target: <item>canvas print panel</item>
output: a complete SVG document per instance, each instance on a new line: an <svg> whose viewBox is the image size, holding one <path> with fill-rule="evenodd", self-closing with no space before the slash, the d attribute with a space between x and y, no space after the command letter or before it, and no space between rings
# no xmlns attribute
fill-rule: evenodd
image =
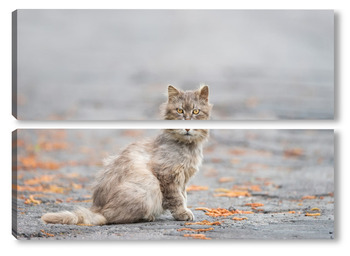
<svg viewBox="0 0 350 256"><path fill-rule="evenodd" d="M109 197L107 193L100 193L104 198L98 198L94 195L93 185L95 181L105 182L95 177L99 170L103 170L103 159L119 154L124 157L112 170L105 172L103 177L109 178L110 171L118 173L117 178L111 178L117 186L111 186L109 191L114 191L115 187L124 187L119 192L129 196L139 193L138 188L143 188L148 178L140 179L140 175L134 176L134 182L138 187L128 186L121 180L131 180L121 174L120 165L125 165L128 154L134 156L133 163L127 165L129 169L135 169L141 154L151 166L158 160L154 156L147 158L148 152L141 151L145 140L154 141L167 131L152 130L17 130L13 134L13 233L18 239L43 240L182 240L202 239L206 240L225 239L334 239L334 130L211 130L209 140L203 144L203 160L198 172L192 177L184 188L183 195L187 194L186 208L193 214L194 218L183 219L167 204L168 209L153 219L144 219L130 223L93 224L77 220L76 224L45 223L41 217L46 214L67 211L76 212L80 209L88 209L98 201ZM143 204L157 198L156 194L152 197L144 197L124 202L117 211L132 206L138 209ZM184 154L187 150L167 152L166 146L161 160L171 161L176 158L172 154ZM181 129L175 132L179 134L188 129ZM164 141L158 147L162 147L169 142ZM125 148L134 150L125 153ZM168 181L170 186L175 179ZM108 218L106 210L103 215ZM181 164L184 160L176 160ZM115 193L112 198L119 196Z"/></svg>
<svg viewBox="0 0 350 256"><path fill-rule="evenodd" d="M208 84L211 89L211 100L214 105L213 120L264 120L297 119L334 119L334 14L332 10L248 10L22 10L13 13L13 115L20 120L160 120L158 108L163 101L169 83L184 90L198 89L201 83Z"/></svg>

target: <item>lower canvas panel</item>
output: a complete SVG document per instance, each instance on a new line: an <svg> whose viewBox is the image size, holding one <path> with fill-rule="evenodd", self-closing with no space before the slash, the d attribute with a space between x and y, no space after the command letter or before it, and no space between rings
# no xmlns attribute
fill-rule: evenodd
<svg viewBox="0 0 350 256"><path fill-rule="evenodd" d="M176 221L170 212L166 211L151 222L144 221L130 224L116 224L97 226L83 225L44 224L41 219L42 215L49 212L72 211L78 206L89 208L92 204L91 184L95 181L95 175L103 166L102 161L105 157L119 153L130 143L142 141L146 137L154 138L163 131L157 130L51 130L18 130L13 132L13 212L13 234L17 239L45 240L49 239L100 240L149 240L234 239L334 239L334 130L211 130L209 140L204 144L203 151L204 159L198 173L194 175L187 185L187 206L195 216L195 221Z"/></svg>

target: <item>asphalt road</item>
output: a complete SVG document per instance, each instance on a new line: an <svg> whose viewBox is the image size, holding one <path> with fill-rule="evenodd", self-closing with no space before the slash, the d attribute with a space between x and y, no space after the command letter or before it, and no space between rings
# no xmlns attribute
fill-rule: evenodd
<svg viewBox="0 0 350 256"><path fill-rule="evenodd" d="M202 189L188 191L188 206L193 212L197 222L205 220L212 222L220 221L220 225L188 225L182 221L175 221L168 212L153 222L100 226L83 226L43 224L40 219L41 215L47 212L66 210L72 210L76 206L90 207L91 201L90 185L95 174L101 167L101 160L109 154L117 153L129 143L145 136L154 136L160 131L152 130L19 130L16 135L17 139L14 143L14 169L18 169L13 178L13 234L20 240L149 240L192 240L197 238L186 235L198 234L212 240L223 239L333 239L335 211L334 204L334 148L335 138L333 130L212 130L210 139L205 146L203 167L189 183L191 189L195 185ZM222 208L228 210L252 211L252 213L238 214L222 217L207 216L207 210L195 210L200 207L211 209ZM240 197L227 197L228 190L234 193L242 193ZM214 228L206 231L181 230L182 228L203 229ZM257 205L246 205L253 203Z"/></svg>

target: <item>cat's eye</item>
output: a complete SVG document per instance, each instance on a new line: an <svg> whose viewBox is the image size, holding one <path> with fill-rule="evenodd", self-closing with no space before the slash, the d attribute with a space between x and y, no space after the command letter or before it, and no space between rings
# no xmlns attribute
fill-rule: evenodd
<svg viewBox="0 0 350 256"><path fill-rule="evenodd" d="M193 114L197 114L195 115L199 114L200 110L198 109L194 109L193 112Z"/></svg>
<svg viewBox="0 0 350 256"><path fill-rule="evenodd" d="M177 112L180 114L182 114L183 113L183 109L177 108Z"/></svg>

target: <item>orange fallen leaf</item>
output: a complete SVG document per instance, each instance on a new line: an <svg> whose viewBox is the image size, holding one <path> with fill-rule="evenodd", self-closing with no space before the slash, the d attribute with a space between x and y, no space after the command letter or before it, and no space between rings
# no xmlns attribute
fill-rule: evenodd
<svg viewBox="0 0 350 256"><path fill-rule="evenodd" d="M30 156L23 157L19 157L19 161L24 167L25 168L32 169L37 167L37 161L35 156L33 155L28 155Z"/></svg>
<svg viewBox="0 0 350 256"><path fill-rule="evenodd" d="M75 189L82 189L82 185L80 184L72 183L72 187Z"/></svg>
<svg viewBox="0 0 350 256"><path fill-rule="evenodd" d="M235 179L232 177L222 177L218 180L220 183L224 183L233 181Z"/></svg>
<svg viewBox="0 0 350 256"><path fill-rule="evenodd" d="M288 149L284 150L284 157L288 158L295 157L299 157L303 155L303 149L299 148L295 148L291 149Z"/></svg>
<svg viewBox="0 0 350 256"><path fill-rule="evenodd" d="M249 190L252 191L261 191L261 187L258 185L234 185L232 189L235 190L241 190L245 191Z"/></svg>
<svg viewBox="0 0 350 256"><path fill-rule="evenodd" d="M261 203L246 203L245 206L250 206L251 208L255 208L260 207L265 205Z"/></svg>
<svg viewBox="0 0 350 256"><path fill-rule="evenodd" d="M181 229L177 229L177 231L194 231L194 229L190 228L179 228Z"/></svg>
<svg viewBox="0 0 350 256"><path fill-rule="evenodd" d="M44 192L44 190L43 186L25 186L17 185L13 185L13 189L18 190L16 191L21 191L38 192Z"/></svg>
<svg viewBox="0 0 350 256"><path fill-rule="evenodd" d="M38 162L38 167L41 169L56 170L60 168L61 168L62 165L58 163L49 161L47 162Z"/></svg>
<svg viewBox="0 0 350 256"><path fill-rule="evenodd" d="M189 223L185 223L185 225L221 225L221 222L219 221L211 222L207 220L202 220L204 221ZM198 209L197 207L196 209Z"/></svg>
<svg viewBox="0 0 350 256"><path fill-rule="evenodd" d="M60 194L64 193L66 189L62 187L58 187L57 185L50 185L49 187L45 192L60 193Z"/></svg>
<svg viewBox="0 0 350 256"><path fill-rule="evenodd" d="M235 155L243 155L247 153L247 151L243 149L233 149L229 151L230 154Z"/></svg>
<svg viewBox="0 0 350 256"><path fill-rule="evenodd" d="M297 213L294 211L289 211L288 213L293 214Z"/></svg>
<svg viewBox="0 0 350 256"><path fill-rule="evenodd" d="M40 231L47 236L52 237L54 237L54 234L49 233L45 232L42 228Z"/></svg>
<svg viewBox="0 0 350 256"><path fill-rule="evenodd" d="M232 220L240 221L248 219L247 217L243 217L239 218L240 217L233 217Z"/></svg>
<svg viewBox="0 0 350 256"><path fill-rule="evenodd" d="M320 213L306 213L305 216L319 216L322 214Z"/></svg>
<svg viewBox="0 0 350 256"><path fill-rule="evenodd" d="M308 195L307 196L303 196L301 199L301 200L310 199L316 199L316 196L312 196Z"/></svg>
<svg viewBox="0 0 350 256"><path fill-rule="evenodd" d="M230 191L228 192L216 194L214 194L214 197L249 197L252 195L247 191Z"/></svg>
<svg viewBox="0 0 350 256"><path fill-rule="evenodd" d="M203 234L185 234L182 236L186 237L190 237L196 239L200 239L207 240L212 239L207 237Z"/></svg>
<svg viewBox="0 0 350 256"><path fill-rule="evenodd" d="M208 190L208 187L206 186L202 186L192 185L186 188L186 190L187 192L192 191L197 191Z"/></svg>
<svg viewBox="0 0 350 256"><path fill-rule="evenodd" d="M30 195L28 199L26 199L24 203L27 204L32 204L37 205L41 204L41 201L40 200L36 200L33 195Z"/></svg>
<svg viewBox="0 0 350 256"><path fill-rule="evenodd" d="M217 188L213 191L217 192L221 192L226 193L233 191L231 189L223 188Z"/></svg>
<svg viewBox="0 0 350 256"><path fill-rule="evenodd" d="M261 191L261 187L258 185L251 185L249 188L249 190L254 191L256 192Z"/></svg>
<svg viewBox="0 0 350 256"><path fill-rule="evenodd" d="M50 193L64 193L66 189L62 187L58 187L57 185L49 185L48 187L44 186L46 187L39 185L41 186L25 186L15 185L14 184L13 189L15 189L18 191L39 192Z"/></svg>
<svg viewBox="0 0 350 256"><path fill-rule="evenodd" d="M62 200L57 198L55 202L57 204L62 203L64 201Z"/></svg>
<svg viewBox="0 0 350 256"><path fill-rule="evenodd" d="M44 182L49 182L51 181L56 177L52 175L42 175L42 176L27 180L24 181L24 184L27 185L33 185Z"/></svg>
<svg viewBox="0 0 350 256"><path fill-rule="evenodd" d="M204 232L212 230L214 230L214 228L199 229L185 228L181 228L176 231L187 231L200 232Z"/></svg>
<svg viewBox="0 0 350 256"><path fill-rule="evenodd" d="M310 210L312 211L321 211L319 208L315 207Z"/></svg>
<svg viewBox="0 0 350 256"><path fill-rule="evenodd" d="M254 212L248 211L243 211L235 209L235 210L230 211L226 209L222 208L214 208L208 209L210 208L198 207L200 208L195 208L195 210L201 210L205 211L205 214L209 216L216 217L225 217L236 214L251 214Z"/></svg>
<svg viewBox="0 0 350 256"><path fill-rule="evenodd" d="M19 162L23 165L19 165L18 168L19 169L38 169L36 168L44 169L55 170L61 168L62 165L58 163L50 161L45 162L41 161L38 161L35 155L28 155L30 156L23 157L19 157Z"/></svg>

